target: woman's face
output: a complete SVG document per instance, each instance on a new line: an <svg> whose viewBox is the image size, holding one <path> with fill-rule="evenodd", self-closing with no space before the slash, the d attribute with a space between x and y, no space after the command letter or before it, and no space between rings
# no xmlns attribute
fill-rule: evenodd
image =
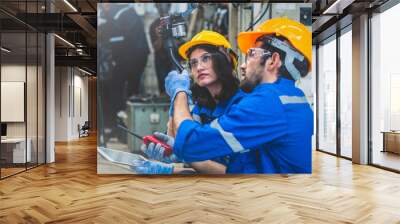
<svg viewBox="0 0 400 224"><path fill-rule="evenodd" d="M199 48L196 48L191 54L189 60L191 71L192 74L195 82L201 87L205 87L210 86L218 81L217 75L213 69L212 63L212 59L211 54L204 50Z"/></svg>

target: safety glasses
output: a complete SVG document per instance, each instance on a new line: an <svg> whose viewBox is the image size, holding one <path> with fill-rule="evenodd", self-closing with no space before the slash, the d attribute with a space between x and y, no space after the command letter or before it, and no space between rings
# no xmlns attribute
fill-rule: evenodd
<svg viewBox="0 0 400 224"><path fill-rule="evenodd" d="M263 56L267 58L272 56L272 53L270 51L260 48L249 48L245 56L245 62L247 62L249 58L253 58L257 56L263 57Z"/></svg>
<svg viewBox="0 0 400 224"><path fill-rule="evenodd" d="M212 53L206 53L198 58L193 58L189 60L188 64L190 69L192 70L196 68L199 64L200 63L201 63L206 66L209 66L211 62Z"/></svg>

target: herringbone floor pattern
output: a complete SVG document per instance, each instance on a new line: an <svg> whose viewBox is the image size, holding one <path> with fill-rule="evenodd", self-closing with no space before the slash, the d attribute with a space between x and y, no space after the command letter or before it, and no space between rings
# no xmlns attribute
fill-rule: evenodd
<svg viewBox="0 0 400 224"><path fill-rule="evenodd" d="M94 136L66 144L56 144L56 163L40 167L7 179L0 181L0 223L222 223L375 223L400 223L400 175L367 166L352 165L350 161L336 158L316 151L313 156L313 175L296 175L285 177L276 175L268 176L261 175L212 176L170 176L166 177L118 175L100 176L96 174L96 141Z"/></svg>

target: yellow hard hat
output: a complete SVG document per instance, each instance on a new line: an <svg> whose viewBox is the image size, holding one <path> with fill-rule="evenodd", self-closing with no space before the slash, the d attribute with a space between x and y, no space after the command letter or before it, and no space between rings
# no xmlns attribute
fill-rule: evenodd
<svg viewBox="0 0 400 224"><path fill-rule="evenodd" d="M222 35L216 32L207 30L203 30L197 34L189 41L185 43L179 47L178 51L180 55L183 59L188 60L187 53L190 48L197 45L204 44L215 45L213 46L219 47L221 46L227 50L230 56L233 63L233 67L236 68L238 62L236 53L233 51L231 46L227 39Z"/></svg>
<svg viewBox="0 0 400 224"><path fill-rule="evenodd" d="M282 36L286 38L295 49L296 49L308 60L309 64L308 71L312 70L311 69L312 55L312 35L308 28L302 24L296 21L286 18L273 18L259 25L255 31L245 32L240 32L237 39L239 48L243 53L247 53L248 49L255 46L256 39L263 35L274 34L277 36Z"/></svg>

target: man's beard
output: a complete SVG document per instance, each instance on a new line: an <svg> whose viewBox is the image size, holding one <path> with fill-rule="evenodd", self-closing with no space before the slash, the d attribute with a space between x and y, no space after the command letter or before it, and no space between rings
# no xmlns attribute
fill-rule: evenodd
<svg viewBox="0 0 400 224"><path fill-rule="evenodd" d="M251 79L247 78L243 79L240 84L240 88L245 92L248 93L252 92L255 87L261 83L262 77L258 75L252 75L254 76L250 78Z"/></svg>

